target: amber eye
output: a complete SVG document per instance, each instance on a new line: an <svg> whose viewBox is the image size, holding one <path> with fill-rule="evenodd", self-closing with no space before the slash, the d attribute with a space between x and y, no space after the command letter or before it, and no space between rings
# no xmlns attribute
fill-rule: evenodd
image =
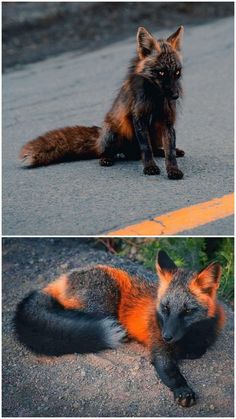
<svg viewBox="0 0 236 419"><path fill-rule="evenodd" d="M163 77L165 73L163 72L165 71L159 71L158 74L162 77Z"/></svg>
<svg viewBox="0 0 236 419"><path fill-rule="evenodd" d="M167 304L163 305L162 308L163 312L168 314L170 311L169 305Z"/></svg>
<svg viewBox="0 0 236 419"><path fill-rule="evenodd" d="M184 310L184 314L188 314L187 315L192 313L193 310L190 308L186 307Z"/></svg>

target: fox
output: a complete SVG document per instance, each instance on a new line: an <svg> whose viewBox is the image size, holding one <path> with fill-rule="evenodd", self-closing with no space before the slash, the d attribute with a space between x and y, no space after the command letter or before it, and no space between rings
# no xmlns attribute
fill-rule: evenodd
<svg viewBox="0 0 236 419"><path fill-rule="evenodd" d="M176 134L174 126L176 121L178 104L183 95L181 83L183 65L181 52L184 27L180 26L177 30L166 39L157 39L143 27L139 27L137 34L137 42L136 55L132 60L125 78L111 108L105 116L102 127L94 126L89 127L79 126L66 127L50 131L27 143L21 148L19 157L24 167L31 167L44 166L70 160L89 159L99 159L100 165L104 167L112 166L118 158L122 157L126 160L142 160L144 168L142 172L146 175L160 175L160 170L155 161L154 157L164 157L168 179L179 179L183 178L183 173L178 167L176 158L185 156L184 151L176 148Z"/></svg>
<svg viewBox="0 0 236 419"><path fill-rule="evenodd" d="M96 353L103 350L116 348L123 343L132 339L144 345L150 354L150 359L160 379L173 393L175 401L183 407L191 407L196 401L195 394L180 371L178 360L200 358L215 341L225 323L225 311L216 298L222 272L221 264L213 262L198 272L192 271L186 268L178 268L172 259L161 249L156 258L157 279L153 281L130 273L122 269L108 265L92 265L72 270L67 274L63 274L40 290L32 291L17 306L14 319L14 329L19 342L38 355L59 356L66 354Z"/></svg>

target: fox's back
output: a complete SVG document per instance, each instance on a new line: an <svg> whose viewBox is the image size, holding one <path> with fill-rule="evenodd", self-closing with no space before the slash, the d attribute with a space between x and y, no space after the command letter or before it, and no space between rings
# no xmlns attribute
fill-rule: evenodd
<svg viewBox="0 0 236 419"><path fill-rule="evenodd" d="M111 315L117 317L122 316L122 311L127 304L130 308L134 305L136 305L146 297L153 298L153 292L156 287L155 283L142 278L135 277L128 273L116 267L104 265L95 265L79 269L76 269L68 273L63 275L44 288L43 292L48 294L56 300L67 309L81 309L89 313L95 312L99 314Z"/></svg>

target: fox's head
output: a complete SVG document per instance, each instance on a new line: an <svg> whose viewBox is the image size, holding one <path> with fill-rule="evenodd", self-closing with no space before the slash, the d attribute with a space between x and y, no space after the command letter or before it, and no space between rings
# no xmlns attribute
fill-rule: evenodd
<svg viewBox="0 0 236 419"><path fill-rule="evenodd" d="M219 284L222 269L219 263L214 262L198 273L190 271L186 269L178 268L164 251L159 251L157 259L157 270L159 281L157 300L157 317L161 330L163 341L170 343L174 343L180 340L190 329L193 325L206 319L213 318L216 314L216 294Z"/></svg>
<svg viewBox="0 0 236 419"><path fill-rule="evenodd" d="M177 100L181 94L181 87L180 83L182 68L181 56L180 53L184 29L181 25L174 34L170 35L166 40L158 40L151 35L145 28L141 27L138 29L137 38L137 52L138 56L136 68L136 74L138 74L149 80L158 89L160 94L170 100Z"/></svg>

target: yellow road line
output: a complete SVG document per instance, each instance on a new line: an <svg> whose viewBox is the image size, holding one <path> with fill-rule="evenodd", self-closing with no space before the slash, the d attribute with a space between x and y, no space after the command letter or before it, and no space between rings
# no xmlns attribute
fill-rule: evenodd
<svg viewBox="0 0 236 419"><path fill-rule="evenodd" d="M209 201L190 206L158 216L150 220L146 220L136 224L131 225L119 230L108 232L108 236L149 236L170 235L178 233L201 226L208 223L227 217L234 214L234 194L232 193L219 198L215 198Z"/></svg>

